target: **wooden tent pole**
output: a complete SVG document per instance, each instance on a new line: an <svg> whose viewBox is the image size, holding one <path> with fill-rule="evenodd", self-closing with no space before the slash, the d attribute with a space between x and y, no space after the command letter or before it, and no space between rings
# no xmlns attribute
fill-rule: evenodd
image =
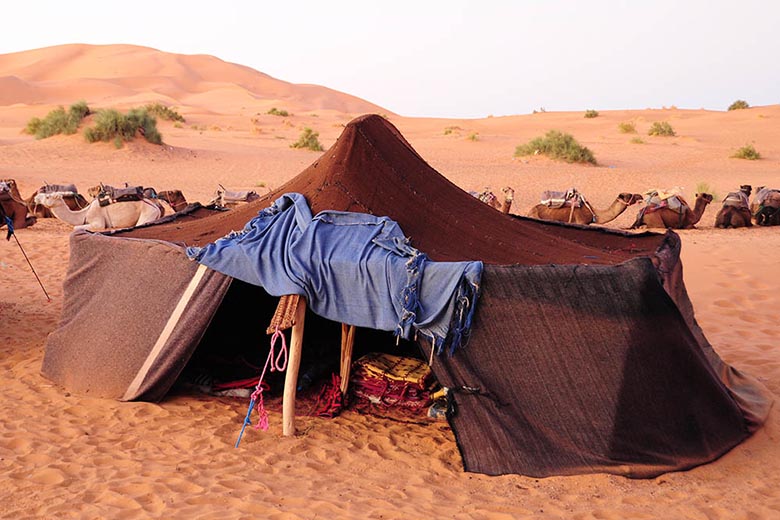
<svg viewBox="0 0 780 520"><path fill-rule="evenodd" d="M349 381L352 358L355 330L357 328L353 325L342 324L341 355L340 378L341 379L340 388L342 395L346 395Z"/></svg>
<svg viewBox="0 0 780 520"><path fill-rule="evenodd" d="M304 328L304 324L306 309L306 301L302 296L298 301L295 312L294 324L292 328L290 350L288 364L285 379L283 398L283 436L291 436L295 434L295 405L297 382L300 365Z"/></svg>

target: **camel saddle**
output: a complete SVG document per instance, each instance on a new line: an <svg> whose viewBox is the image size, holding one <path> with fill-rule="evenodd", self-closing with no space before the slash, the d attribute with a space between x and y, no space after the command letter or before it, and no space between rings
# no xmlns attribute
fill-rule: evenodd
<svg viewBox="0 0 780 520"><path fill-rule="evenodd" d="M540 203L551 208L574 207L578 208L583 206L586 203L582 194L578 192L576 188L571 188L565 191L552 191L548 190L543 192Z"/></svg>
<svg viewBox="0 0 780 520"><path fill-rule="evenodd" d="M749 209L748 196L742 191L737 192L730 192L723 200L723 206L731 206L735 207L739 209Z"/></svg>
<svg viewBox="0 0 780 520"><path fill-rule="evenodd" d="M137 201L144 199L144 189L140 186L121 188L117 188L110 186L102 185L97 197L100 206L106 206L110 204L118 202Z"/></svg>
<svg viewBox="0 0 780 520"><path fill-rule="evenodd" d="M247 190L239 191L230 191L226 190L221 192L220 196L223 203L231 203L250 202L258 199L259 195L254 191Z"/></svg>
<svg viewBox="0 0 780 520"><path fill-rule="evenodd" d="M755 204L764 207L780 208L780 190L762 188L757 192L755 199Z"/></svg>
<svg viewBox="0 0 780 520"><path fill-rule="evenodd" d="M645 206L642 210L642 213L651 213L666 208L680 214L684 213L684 209L688 206L687 202L679 194L672 191L662 191L655 190L645 193Z"/></svg>

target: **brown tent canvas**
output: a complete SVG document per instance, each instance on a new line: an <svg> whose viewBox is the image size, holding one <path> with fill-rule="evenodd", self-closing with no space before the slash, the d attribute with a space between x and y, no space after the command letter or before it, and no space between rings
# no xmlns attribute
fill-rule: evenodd
<svg viewBox="0 0 780 520"><path fill-rule="evenodd" d="M479 303L468 342L452 356L435 356L432 368L440 383L449 388L455 412L449 417L466 470L494 475L512 473L541 476L602 472L645 478L710 462L740 443L763 424L773 401L759 383L722 362L697 325L683 282L679 237L674 232L634 234L543 222L501 214L455 186L423 160L390 122L372 114L351 121L333 147L308 168L273 193L243 207L215 214L202 208L165 223L108 234L73 233L61 323L48 339L42 371L45 376L74 391L110 398L162 400L195 352L215 337L221 345L260 344L275 302L262 290L188 261L181 245L202 246L238 229L284 192L304 194L313 212L329 209L388 216L397 221L414 246L436 261L482 260L485 264ZM96 323L123 323L122 337L100 331ZM430 345L419 341L421 355L430 355Z"/></svg>

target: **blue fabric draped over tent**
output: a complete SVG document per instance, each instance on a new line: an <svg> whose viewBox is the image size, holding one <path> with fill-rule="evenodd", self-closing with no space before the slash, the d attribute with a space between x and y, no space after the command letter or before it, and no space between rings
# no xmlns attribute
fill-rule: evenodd
<svg viewBox="0 0 780 520"><path fill-rule="evenodd" d="M313 217L304 196L298 193L286 193L247 223L245 227L201 248L189 247L186 252L189 257L214 270L263 288L273 296L296 294L304 296L313 312L328 319L353 325L389 331L408 339L419 333L433 341L439 352L446 346L452 352L462 341L470 326L476 304L483 266L481 262L433 262L423 253L412 247L397 223L389 218L351 212L323 211Z"/></svg>

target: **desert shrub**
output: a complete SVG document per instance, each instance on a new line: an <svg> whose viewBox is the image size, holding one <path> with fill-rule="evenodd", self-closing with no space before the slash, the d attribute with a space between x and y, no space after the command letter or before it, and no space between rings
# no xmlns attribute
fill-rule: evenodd
<svg viewBox="0 0 780 520"><path fill-rule="evenodd" d="M298 140L289 146L292 148L299 148L308 149L314 151L322 151L323 149L318 139L319 133L312 130L311 128L305 127Z"/></svg>
<svg viewBox="0 0 780 520"><path fill-rule="evenodd" d="M523 145L517 145L515 152L515 157L541 154L546 155L552 159L561 160L572 163L576 162L596 164L595 158L590 150L586 147L581 146L571 135L555 130L551 130L543 137L538 137Z"/></svg>
<svg viewBox="0 0 780 520"><path fill-rule="evenodd" d="M599 112L595 110L589 109L588 111L587 109L584 115L585 118L595 118L599 116Z"/></svg>
<svg viewBox="0 0 780 520"><path fill-rule="evenodd" d="M70 135L76 133L81 122L90 112L86 102L80 101L70 106L67 113L63 107L59 107L49 112L44 119L36 118L32 118L26 125L25 132L34 136L38 139L48 138L54 135L61 134Z"/></svg>
<svg viewBox="0 0 780 520"><path fill-rule="evenodd" d="M159 103L152 103L145 106L146 111L150 114L164 120L170 121L185 122L185 118L175 110Z"/></svg>
<svg viewBox="0 0 780 520"><path fill-rule="evenodd" d="M696 193L705 193L709 194L713 196L713 200L720 200L720 198L713 188L708 183L704 182L698 182L696 188Z"/></svg>
<svg viewBox="0 0 780 520"><path fill-rule="evenodd" d="M456 131L460 131L461 129L460 127L456 126L449 126L444 128L444 135L449 135Z"/></svg>
<svg viewBox="0 0 780 520"><path fill-rule="evenodd" d="M760 154L756 150L753 145L749 144L738 149L731 157L734 158L744 159L751 160L756 160L760 159Z"/></svg>
<svg viewBox="0 0 780 520"><path fill-rule="evenodd" d="M648 135L655 136L675 136L676 134L671 125L667 122L661 122L655 121L652 125L648 132Z"/></svg>
<svg viewBox="0 0 780 520"><path fill-rule="evenodd" d="M272 115L278 116L287 117L290 115L287 110L278 110L276 107L272 107L271 109L267 111L267 114Z"/></svg>
<svg viewBox="0 0 780 520"><path fill-rule="evenodd" d="M632 134L637 132L635 124L632 122L621 122L618 126L620 132L626 134Z"/></svg>
<svg viewBox="0 0 780 520"><path fill-rule="evenodd" d="M728 111L743 109L745 109L749 108L749 104L746 101L742 100L736 100L728 107Z"/></svg>
<svg viewBox="0 0 780 520"><path fill-rule="evenodd" d="M642 144L646 143L638 136L631 139L630 143L635 144Z"/></svg>
<svg viewBox="0 0 780 520"><path fill-rule="evenodd" d="M84 134L87 141L91 143L101 141L108 142L113 140L115 145L121 145L123 141L132 141L138 132L149 142L155 144L162 144L162 137L156 127L156 119L143 108L133 108L125 115L114 109L107 109L98 111L95 117L95 125L85 130Z"/></svg>
<svg viewBox="0 0 780 520"><path fill-rule="evenodd" d="M479 139L479 134L475 132L469 134L468 139L472 141L478 141Z"/></svg>

